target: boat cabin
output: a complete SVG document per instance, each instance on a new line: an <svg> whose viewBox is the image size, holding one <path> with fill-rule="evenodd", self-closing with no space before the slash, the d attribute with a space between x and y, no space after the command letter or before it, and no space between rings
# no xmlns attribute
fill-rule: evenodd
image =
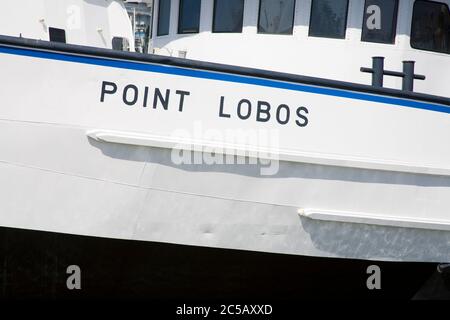
<svg viewBox="0 0 450 320"><path fill-rule="evenodd" d="M429 1L425 0L211 0L155 0L151 51L156 54L249 67L365 84L377 84L390 88L401 89L449 97L450 69L450 0ZM374 80L375 67L381 68L382 77ZM405 84L405 74L409 72L411 79Z"/></svg>
<svg viewBox="0 0 450 320"><path fill-rule="evenodd" d="M21 0L19 1L3 1L0 16L1 25L0 34L4 35L73 44L128 51L134 51L134 39L132 27L123 1L117 0Z"/></svg>

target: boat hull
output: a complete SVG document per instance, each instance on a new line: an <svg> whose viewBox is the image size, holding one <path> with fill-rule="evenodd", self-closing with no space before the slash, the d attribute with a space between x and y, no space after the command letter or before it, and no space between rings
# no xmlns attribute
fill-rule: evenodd
<svg viewBox="0 0 450 320"><path fill-rule="evenodd" d="M285 81L200 70L143 61L109 58L87 49L83 54L39 48L42 44L33 42L35 47L0 46L0 61L4 83L0 88L2 103L0 110L0 224L9 227L91 236L307 256L376 260L441 262L450 261L450 166L450 148L445 138L450 135L450 117L445 98L441 102L396 97L394 93L377 94L333 88L290 81Z"/></svg>
<svg viewBox="0 0 450 320"><path fill-rule="evenodd" d="M259 170L259 165L178 166L171 163L171 151L166 149L104 144L86 139L83 129L48 125L0 121L2 146L7 146L11 137L15 142L13 147L1 149L4 156L9 150L9 160L0 162L2 196L0 215L2 226L103 237L280 253L332 257L402 261L448 261L449 233L445 231L314 220L299 215L297 209L305 201L344 209L359 205L403 205L397 203L400 196L407 203L414 200L418 191L417 180L420 176L306 164L280 163L280 170L277 176L264 178L251 174ZM447 180L440 177L428 177L428 185L421 187L429 192L434 188L441 191ZM139 183L132 181L134 177L139 178ZM28 144L30 135L34 141Z"/></svg>

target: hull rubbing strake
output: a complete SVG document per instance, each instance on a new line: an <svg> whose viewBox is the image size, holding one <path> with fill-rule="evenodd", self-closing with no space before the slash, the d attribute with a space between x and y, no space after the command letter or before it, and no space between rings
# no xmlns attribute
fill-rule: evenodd
<svg viewBox="0 0 450 320"><path fill-rule="evenodd" d="M389 216L384 216L366 213L358 213L338 211L334 211L310 209L299 209L298 212L300 216L306 217L315 220L334 222L351 223L385 226L422 229L433 230L450 231L450 221L430 220L413 218L409 217Z"/></svg>
<svg viewBox="0 0 450 320"><path fill-rule="evenodd" d="M376 159L353 157L332 154L328 154L305 152L288 149L274 149L258 147L253 147L246 145L229 144L217 145L217 142L211 141L184 139L176 137L142 134L131 132L124 132L96 129L85 132L88 137L100 142L126 145L186 150L200 150L212 148L217 152L231 155L240 154L251 157L255 154L264 158L263 154L269 159L284 161L303 163L309 163L321 165L387 171L442 176L450 176L450 169L418 164Z"/></svg>

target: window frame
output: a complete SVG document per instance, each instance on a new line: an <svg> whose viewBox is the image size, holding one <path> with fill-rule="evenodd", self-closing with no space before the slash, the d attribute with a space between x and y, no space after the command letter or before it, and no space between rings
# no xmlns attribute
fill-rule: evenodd
<svg viewBox="0 0 450 320"><path fill-rule="evenodd" d="M259 4L257 22L257 34L276 35L285 35L285 36L289 35L293 35L294 31L295 21L296 12L297 4L297 0L293 0L294 2L293 12L292 21L292 25L289 33L279 33L261 32L260 29L261 9L263 0L259 0Z"/></svg>
<svg viewBox="0 0 450 320"><path fill-rule="evenodd" d="M436 54L449 55L450 53L450 52L445 52L427 49L419 48L413 46L412 36L414 23L414 17L415 7L418 2L422 2L435 4L444 5L447 7L447 11L448 11L450 15L450 9L449 5L445 2L436 1L428 0L415 0L413 6L413 8L411 18L410 32L409 36L410 39L409 44L412 49L417 50L428 52L431 52ZM450 37L449 35L449 39L450 41Z"/></svg>
<svg viewBox="0 0 450 320"><path fill-rule="evenodd" d="M312 17L314 5L314 1L317 1L315 0L311 0L311 5L309 19L308 33L308 37L316 38L320 38L340 40L346 40L348 27L349 15L350 4L350 0L346 0L347 4L346 7L345 22L344 24L345 28L343 37L335 37L323 36L311 35L311 29Z"/></svg>
<svg viewBox="0 0 450 320"><path fill-rule="evenodd" d="M67 44L67 37L66 30L61 28L52 27L48 27L49 39L50 42L60 43L64 43ZM58 32L63 32L64 40L65 41L60 41L52 40L52 35L53 31Z"/></svg>
<svg viewBox="0 0 450 320"><path fill-rule="evenodd" d="M185 32L181 32L180 25L181 27L181 20L182 14L181 14L183 6L183 2L186 0L179 0L178 20L177 33L182 35L189 34L196 34L200 32L201 18L202 1L201 0L197 0L200 2L198 25L196 30L195 31Z"/></svg>
<svg viewBox="0 0 450 320"><path fill-rule="evenodd" d="M160 29L161 13L161 1L163 1L164 0L159 0L158 3L158 17L156 25L156 36L159 37L166 36L170 34L170 30L171 14L172 4L171 6L172 1L170 0L168 0L169 4L168 25L169 24L168 28L167 33L163 34L160 33ZM152 13L152 20L154 15Z"/></svg>
<svg viewBox="0 0 450 320"><path fill-rule="evenodd" d="M399 29L398 21L400 2L400 0L394 0L396 1L394 18L393 25L395 25L395 28L393 28L393 41L391 42L375 41L371 41L363 40L364 33L363 33L365 26L366 21L364 19L366 15L367 1L369 0L365 0L364 5L363 19L361 31L361 42L392 45L396 45L397 41L398 27Z"/></svg>
<svg viewBox="0 0 450 320"><path fill-rule="evenodd" d="M150 33L149 44L153 38L154 32L154 19L155 21L154 6L151 10L151 19L150 28L151 28ZM153 0L153 4L156 2ZM159 14L158 12L158 16L159 18ZM159 7L159 4L158 5Z"/></svg>
<svg viewBox="0 0 450 320"><path fill-rule="evenodd" d="M242 10L242 14L240 27L240 31L236 32L237 31L215 31L216 13L216 9L217 1L220 1L218 0L214 0L213 7L213 17L211 33L242 33L243 31L245 7L245 0L241 0L243 5Z"/></svg>

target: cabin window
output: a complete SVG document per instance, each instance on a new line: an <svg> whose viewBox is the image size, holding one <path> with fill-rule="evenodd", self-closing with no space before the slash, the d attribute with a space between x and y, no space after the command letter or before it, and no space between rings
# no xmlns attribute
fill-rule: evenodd
<svg viewBox="0 0 450 320"><path fill-rule="evenodd" d="M213 30L213 32L231 32L238 33L242 32L243 22L244 0L215 0L214 5Z"/></svg>
<svg viewBox="0 0 450 320"><path fill-rule="evenodd" d="M49 37L50 41L55 42L62 43L66 43L66 33L64 29L60 29L51 27L49 27Z"/></svg>
<svg viewBox="0 0 450 320"><path fill-rule="evenodd" d="M365 5L364 18L362 30L362 41L379 43L394 44L395 42L398 7L398 0L366 0Z"/></svg>
<svg viewBox="0 0 450 320"><path fill-rule="evenodd" d="M275 1L271 0L260 0L259 14L258 29L258 33L269 34L293 34L293 28L295 9L295 0L279 0Z"/></svg>
<svg viewBox="0 0 450 320"><path fill-rule="evenodd" d="M171 0L161 0L159 1L158 14L157 35L158 36L162 36L167 35L169 34L170 22Z"/></svg>
<svg viewBox="0 0 450 320"><path fill-rule="evenodd" d="M114 37L112 40L112 48L113 50L126 51L130 51L130 49L129 42L127 38L119 37Z"/></svg>
<svg viewBox="0 0 450 320"><path fill-rule="evenodd" d="M413 18L411 36L411 46L417 49L426 50L444 53L450 53L450 14L449 7L443 3L427 1L416 1L414 5Z"/></svg>
<svg viewBox="0 0 450 320"><path fill-rule="evenodd" d="M179 16L178 33L180 34L197 33L199 32L200 18L201 4L201 0L180 0Z"/></svg>
<svg viewBox="0 0 450 320"><path fill-rule="evenodd" d="M318 37L323 37L341 39L345 39L346 30L348 7L349 0L313 0L312 3L310 21L309 36Z"/></svg>

